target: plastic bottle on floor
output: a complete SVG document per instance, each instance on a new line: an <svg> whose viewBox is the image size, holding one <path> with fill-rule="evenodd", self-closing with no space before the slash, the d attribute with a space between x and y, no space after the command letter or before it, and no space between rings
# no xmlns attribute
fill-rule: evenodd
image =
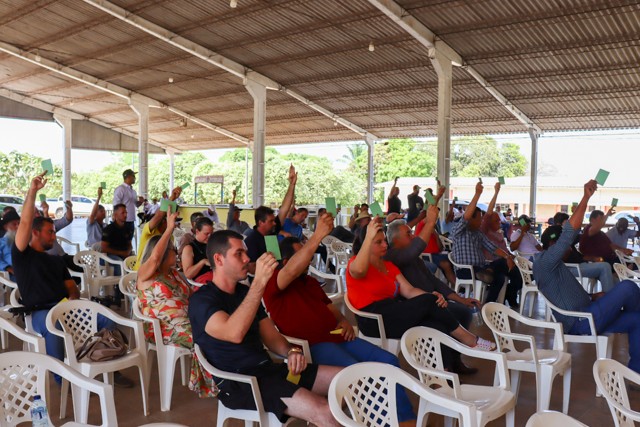
<svg viewBox="0 0 640 427"><path fill-rule="evenodd" d="M35 395L33 399L33 405L30 412L31 413L32 425L34 427L48 427L50 426L47 408L45 402L41 399L40 395Z"/></svg>

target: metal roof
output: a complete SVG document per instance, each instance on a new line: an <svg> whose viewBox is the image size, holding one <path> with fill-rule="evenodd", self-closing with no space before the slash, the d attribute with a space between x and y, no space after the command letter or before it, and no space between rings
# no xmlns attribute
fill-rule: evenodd
<svg viewBox="0 0 640 427"><path fill-rule="evenodd" d="M452 134L483 134L525 132L525 127L464 69L470 66L544 131L640 128L640 2L627 0L475 0L397 0L398 4L463 57L464 65L453 70ZM435 136L437 129L437 76L430 62L428 49L365 0L238 0L238 8L231 8L227 0L113 0L116 5L269 78L379 138ZM0 88L63 108L117 128L137 133L137 118L125 99L41 67L47 60L153 99L166 108L150 109L149 138L178 151L239 146L244 144L200 125L175 113L174 109L248 139L253 137L253 102L241 79L80 0L3 0L0 4L0 42L39 59L38 63L0 52ZM281 90L270 90L267 97L267 144L355 140L363 138Z"/></svg>

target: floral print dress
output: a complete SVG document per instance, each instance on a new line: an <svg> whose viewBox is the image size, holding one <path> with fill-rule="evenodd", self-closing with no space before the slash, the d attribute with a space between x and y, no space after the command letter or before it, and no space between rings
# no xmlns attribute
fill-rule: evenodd
<svg viewBox="0 0 640 427"><path fill-rule="evenodd" d="M193 349L193 342L191 326L188 316L188 300L192 292L190 286L184 282L175 269L169 275L157 274L151 286L144 290L138 290L138 296L142 313L147 316L159 319L163 341L165 345L172 345ZM150 342L155 342L154 333L150 323L144 322L145 339Z"/></svg>

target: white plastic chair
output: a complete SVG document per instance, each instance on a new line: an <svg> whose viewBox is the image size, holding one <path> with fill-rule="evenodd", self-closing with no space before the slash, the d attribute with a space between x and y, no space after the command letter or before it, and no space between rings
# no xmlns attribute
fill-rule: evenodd
<svg viewBox="0 0 640 427"><path fill-rule="evenodd" d="M597 281L595 278L583 277L581 268L579 263L564 263L568 268L573 270L576 272L575 276L578 281L585 289L589 293L593 293L597 283Z"/></svg>
<svg viewBox="0 0 640 427"><path fill-rule="evenodd" d="M597 388L602 394L606 400L612 415L615 427L635 427L634 421L640 422L640 413L631 409L625 381L628 381L640 387L640 374L634 371L614 360L608 359L601 359L596 361L593 367L593 373Z"/></svg>
<svg viewBox="0 0 640 427"><path fill-rule="evenodd" d="M541 293L553 321L556 321L554 312L567 316L578 318L577 321L581 318L588 322L590 333L585 335L574 335L564 331L564 339L565 343L571 342L576 343L586 343L595 345L597 359L610 358L612 353L613 335L598 335L592 313L565 310L559 308L550 302ZM596 395L600 397L600 392L596 389Z"/></svg>
<svg viewBox="0 0 640 427"><path fill-rule="evenodd" d="M514 409L516 404L516 396L510 389L510 382L507 372L507 361L505 355L499 352L492 352L470 348L439 331L425 327L414 327L405 332L401 341L402 353L411 366L418 371L421 382L439 395L455 398L458 402L464 402L471 405L476 419L475 427L481 427L491 421L506 415L506 427L513 427L515 419ZM442 344L465 355L493 361L496 365L495 374L498 380L496 385L490 386L467 384L461 384L457 374L445 371L441 351ZM417 419L417 426L424 426L429 413L437 413L450 418L457 418L458 414L447 406L442 406L437 403L421 399ZM469 423L463 426L470 427Z"/></svg>
<svg viewBox="0 0 640 427"><path fill-rule="evenodd" d="M340 274L345 272L350 258L351 257L352 245L351 243L348 243L338 240L331 242L331 248L336 260L336 273Z"/></svg>
<svg viewBox="0 0 640 427"><path fill-rule="evenodd" d="M427 401L440 407L445 407L462 419L462 426L473 426L477 425L475 410L472 405L455 398L430 389L401 369L388 364L372 362L366 362L349 366L340 371L333 379L330 385L328 395L329 406L333 416L343 426L352 427L395 426L399 425L395 404L397 384L417 394L420 398L421 403ZM343 409L343 404L349 410L349 416Z"/></svg>
<svg viewBox="0 0 640 427"><path fill-rule="evenodd" d="M66 356L66 363L91 379L102 373L105 382L111 382L113 372L134 366L139 370L144 415L148 415L148 388L149 376L147 366L147 353L141 321L128 319L95 302L83 300L69 300L58 304L51 309L46 318L46 325L49 332L61 337L64 341ZM85 342L87 338L98 332L97 325L98 315L102 315L118 325L132 328L135 342L135 347L130 342L130 349L126 355L109 361L93 362L87 359L77 360L75 349ZM81 422L86 422L88 413L89 399L88 393L83 391L78 398L79 410ZM66 406L67 390L63 386L61 400L61 413L63 413L63 402ZM62 331L56 327L59 321Z"/></svg>
<svg viewBox="0 0 640 427"><path fill-rule="evenodd" d="M218 399L217 418L217 427L224 427L225 421L230 418L244 420L246 426L252 425L254 422L258 422L261 427L279 427L287 425L295 419L291 417L285 424L281 423L273 413L266 412L263 407L261 394L256 377L228 372L220 370L211 365L206 358L197 344L194 344L195 355L202 366L205 370L215 377L224 380L234 381L249 384L251 387L256 409L252 410L236 410L228 408Z"/></svg>
<svg viewBox="0 0 640 427"><path fill-rule="evenodd" d="M137 256L135 255L131 255L123 260L124 266L124 271L128 273L130 273L136 271L135 268L134 270L137 260Z"/></svg>
<svg viewBox="0 0 640 427"><path fill-rule="evenodd" d="M4 314L0 314L0 331L2 331L3 336L9 334L17 338L27 345L33 351L38 353L45 354L45 342L44 338L34 333L26 331L26 330L16 324L11 318L7 318ZM9 343L3 339L3 350L8 348L4 345Z"/></svg>
<svg viewBox="0 0 640 427"><path fill-rule="evenodd" d="M0 354L0 399L3 403L0 412L0 425L14 426L31 420L30 410L32 405L32 398L38 393L46 403L47 389L47 371L58 375L72 384L74 391L74 397L79 396L80 392L88 394L92 392L98 395L100 401L102 426L111 427L117 427L117 419L112 386L86 377L70 367L52 357L38 353L17 351ZM85 419L78 422L70 422L63 425L70 427L88 426ZM75 419L79 420L78 406L74 402Z"/></svg>
<svg viewBox="0 0 640 427"><path fill-rule="evenodd" d="M632 255L627 255L623 252L620 250L615 250L615 253L621 263L626 266L630 265L634 265L637 267L636 268L640 269L640 265L638 263L638 257L636 257Z"/></svg>
<svg viewBox="0 0 640 427"><path fill-rule="evenodd" d="M75 242L73 242L65 238L60 236L56 236L57 243L61 245L65 244L71 246L75 248L75 253L78 253L80 250L80 244Z"/></svg>
<svg viewBox="0 0 640 427"><path fill-rule="evenodd" d="M336 238L336 237L328 235L323 238L321 242L322 242L323 247L324 245L327 251L327 255L325 269L329 264L331 260L335 266L337 264L336 257L333 251L331 246L333 242L338 241L340 240Z"/></svg>
<svg viewBox="0 0 640 427"><path fill-rule="evenodd" d="M499 350L505 354L511 375L511 389L517 397L520 384L520 372L533 372L536 376L537 411L549 410L551 391L554 379L558 374L563 376L563 413L568 413L571 381L571 355L565 351L562 324L531 319L521 315L501 304L495 303L486 303L482 309L483 319L492 331ZM535 336L511 332L511 320L540 329L553 330L553 349L537 349ZM516 348L515 341L526 343L529 347L521 351Z"/></svg>
<svg viewBox="0 0 640 427"><path fill-rule="evenodd" d="M553 411L543 411L535 414L530 417L525 427L589 427L584 424L565 414Z"/></svg>
<svg viewBox="0 0 640 427"><path fill-rule="evenodd" d="M473 297L482 302L484 297L484 291L487 285L487 284L476 278L473 266L460 264L456 263L453 258L453 254L450 252L447 257L456 270L463 270L465 269L470 271L470 279L463 279L456 277L455 292L460 287L465 288L465 297L469 299L472 289L473 291Z"/></svg>
<svg viewBox="0 0 640 427"><path fill-rule="evenodd" d="M148 350L156 352L158 364L158 373L160 392L161 411L169 411L171 406L171 402L173 387L173 381L175 373L176 362L180 359L182 376L181 377L183 387L187 385L188 381L189 367L187 360L191 354L191 350L177 346L164 344L163 338L161 332L160 321L156 318L144 315L141 310L139 300L136 296L132 304L134 316L139 319L150 324L150 326L154 332L154 343L148 343ZM151 370L152 361L150 359L148 369Z"/></svg>
<svg viewBox="0 0 640 427"><path fill-rule="evenodd" d="M137 296L137 272L130 272L121 277L118 285L121 293L125 296L124 300L125 310L126 313L130 313L131 308L134 300Z"/></svg>
<svg viewBox="0 0 640 427"><path fill-rule="evenodd" d="M1 303L0 306L0 317L9 318L13 316L8 310L12 307L11 303L8 305L4 306L5 298L5 293L8 289L10 290L9 299L11 298L11 293L15 289L17 289L17 283L11 281L7 272L0 272L0 288L2 288L2 292L0 292ZM5 351L8 347L8 337L6 332L0 330L0 347Z"/></svg>
<svg viewBox="0 0 640 427"><path fill-rule="evenodd" d="M83 268L85 274L85 278L87 282L88 298L98 294L101 286L118 286L121 276L109 275L108 270L108 265L116 265L120 266L120 271L124 274L124 265L123 261L110 259L107 255L94 251L80 251L74 255L74 263ZM101 266L99 261L103 261L105 265Z"/></svg>
<svg viewBox="0 0 640 427"><path fill-rule="evenodd" d="M374 313L362 311L355 308L350 302L348 297L348 293L344 293L344 302L346 306L354 315L375 320L378 326L378 337L365 336L360 328L358 332L359 337L392 353L398 355L400 348L400 340L398 339L387 338L383 319L382 315Z"/></svg>
<svg viewBox="0 0 640 427"><path fill-rule="evenodd" d="M626 265L618 263L613 264L614 271L620 280L630 280L635 282L640 285L640 271L636 271L629 269Z"/></svg>
<svg viewBox="0 0 640 427"><path fill-rule="evenodd" d="M440 235L437 237L439 237L443 251L450 252L451 252L453 245L453 241L445 236Z"/></svg>
<svg viewBox="0 0 640 427"><path fill-rule="evenodd" d="M332 281L335 283L335 292L329 293L327 291L327 296L334 302L341 300L344 296L346 291L345 292L344 278L342 275L326 273L321 271L317 269L310 265L309 270L309 274L314 277Z"/></svg>
<svg viewBox="0 0 640 427"><path fill-rule="evenodd" d="M519 255L515 258L515 262L520 272L522 279L522 288L520 292L520 314L523 314L526 305L527 295L531 294L532 298L530 307L529 308L528 317L532 317L537 297L539 290L533 278L532 267L533 265L531 261Z"/></svg>

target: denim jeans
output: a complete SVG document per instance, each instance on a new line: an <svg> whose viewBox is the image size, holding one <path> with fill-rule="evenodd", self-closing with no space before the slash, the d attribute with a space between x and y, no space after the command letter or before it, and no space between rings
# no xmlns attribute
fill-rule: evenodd
<svg viewBox="0 0 640 427"><path fill-rule="evenodd" d="M34 331L45 339L46 354L62 361L64 361L65 352L65 348L63 339L53 334L47 329L45 321L49 310L44 310L34 311L32 314L32 323ZM97 326L98 330L105 328L111 330L115 329L115 323L109 319L101 315L98 315L97 322ZM56 327L61 330L62 330L61 326L58 321ZM60 379L56 374L55 378L58 383L60 383Z"/></svg>
<svg viewBox="0 0 640 427"><path fill-rule="evenodd" d="M593 314L595 326L598 334L609 333L628 333L630 359L628 367L636 372L640 373L640 289L635 282L626 280L621 282L601 297L586 307L585 311ZM575 323L569 332L573 334L589 334L589 324L584 318Z"/></svg>
<svg viewBox="0 0 640 427"><path fill-rule="evenodd" d="M474 266L474 274L491 268L493 275L493 282L488 285L486 302L496 302L504 283L505 277L509 278L505 295L505 299L509 304L511 308L517 308L519 305L517 299L518 292L522 287L522 279L520 272L516 266L509 270L506 260L502 258L498 258L490 263L483 266ZM468 269L456 270L456 277L463 279L470 279L471 275Z"/></svg>
<svg viewBox="0 0 640 427"><path fill-rule="evenodd" d="M369 361L387 363L400 368L398 357L379 347L357 337L355 340L341 343L332 343L328 342L320 343L311 346L311 355L314 363L317 364L346 367L361 362ZM397 412L399 421L415 420L416 416L413 411L411 404L403 387L399 386L396 391L397 401Z"/></svg>
<svg viewBox="0 0 640 427"><path fill-rule="evenodd" d="M611 265L606 262L585 262L580 264L580 269L583 277L590 278L594 278L600 281L604 292L609 292L613 288L615 283Z"/></svg>

